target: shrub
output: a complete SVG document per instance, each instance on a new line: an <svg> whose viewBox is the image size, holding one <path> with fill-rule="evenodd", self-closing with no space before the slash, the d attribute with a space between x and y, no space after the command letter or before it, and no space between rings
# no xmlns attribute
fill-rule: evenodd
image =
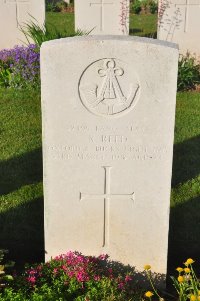
<svg viewBox="0 0 200 301"><path fill-rule="evenodd" d="M56 4L56 6L59 12L61 12L66 11L67 7L68 7L68 5L65 1L61 0L62 1L58 1Z"/></svg>
<svg viewBox="0 0 200 301"><path fill-rule="evenodd" d="M66 11L68 7L68 3L66 3L66 2L62 0L58 1L54 0L55 1L51 0L47 0L46 3L46 11L49 12L61 12Z"/></svg>
<svg viewBox="0 0 200 301"><path fill-rule="evenodd" d="M6 250L4 250L0 249L0 290L6 286L9 282L13 280L13 277L11 275L7 275L6 273L6 269L12 267L13 267L14 263L12 262L7 263L3 263L4 257L5 254L9 252Z"/></svg>
<svg viewBox="0 0 200 301"><path fill-rule="evenodd" d="M154 14L158 12L158 5L156 1L152 0L149 2L149 10L151 14Z"/></svg>
<svg viewBox="0 0 200 301"><path fill-rule="evenodd" d="M24 34L29 44L33 41L39 48L42 44L42 43L51 40L58 39L72 36L76 36L85 35L89 34L89 32L84 32L79 30L70 35L67 30L61 32L53 25L49 25L48 27L45 23L43 26L38 25L34 20L29 23L25 24L21 29L21 30Z"/></svg>
<svg viewBox="0 0 200 301"><path fill-rule="evenodd" d="M183 55L181 55L179 59L178 70L178 91L184 91L193 89L198 85L200 84L200 63L197 62L194 56L193 58L188 52L185 56Z"/></svg>
<svg viewBox="0 0 200 301"><path fill-rule="evenodd" d="M57 10L55 2L51 1L46 1L46 11L49 12L56 12Z"/></svg>
<svg viewBox="0 0 200 301"><path fill-rule="evenodd" d="M139 3L141 3L141 7L142 7L145 13L147 13L149 8L149 0L144 0Z"/></svg>
<svg viewBox="0 0 200 301"><path fill-rule="evenodd" d="M138 0L136 0L132 5L132 12L135 14L139 14L141 12L142 8L141 2Z"/></svg>
<svg viewBox="0 0 200 301"><path fill-rule="evenodd" d="M32 267L27 267L23 276L17 277L15 287L7 289L0 295L0 300L25 300L29 301L38 300L58 300L91 301L111 301L140 300L143 293L141 290L136 290L132 276L128 273L119 270L117 266L110 262L107 255L100 255L99 257L85 256L77 252L68 252L67 254L59 256L44 264L36 265Z"/></svg>
<svg viewBox="0 0 200 301"><path fill-rule="evenodd" d="M192 258L188 258L184 263L184 267L177 267L175 271L179 274L175 277L171 277L174 286L177 294L179 296L175 296L169 295L169 296L174 298L171 300L184 301L199 301L200 299L200 282L194 270L192 264L193 266L194 261ZM148 279L152 288L152 291L148 291L145 293L145 297L147 297L150 301L153 294L157 298L153 299L159 301L164 301L167 299L162 298L155 287L153 283L153 281L151 273L151 266L147 264L144 268Z"/></svg>
<svg viewBox="0 0 200 301"><path fill-rule="evenodd" d="M31 87L40 87L40 56L38 47L35 45L29 45L28 47L22 46L17 46L9 50L5 49L0 51L0 86L3 87L24 88Z"/></svg>

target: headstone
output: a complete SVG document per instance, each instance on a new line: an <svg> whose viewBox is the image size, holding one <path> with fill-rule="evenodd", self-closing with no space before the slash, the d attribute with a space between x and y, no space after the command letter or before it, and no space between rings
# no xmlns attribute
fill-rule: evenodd
<svg viewBox="0 0 200 301"><path fill-rule="evenodd" d="M88 33L90 32L91 35L107 35L105 34L114 35L129 35L129 10L130 0L75 0L75 26L76 30L81 30Z"/></svg>
<svg viewBox="0 0 200 301"><path fill-rule="evenodd" d="M44 0L37 0L39 1L31 0L0 0L0 49L7 48L11 48L17 45L28 43L24 35L21 30L21 27L25 25L25 23L29 23L32 21L42 26L45 20L45 4Z"/></svg>
<svg viewBox="0 0 200 301"><path fill-rule="evenodd" d="M41 49L43 134L45 221L46 260L69 250L76 250L85 254L96 255L108 253L112 259L134 266L139 270L143 269L144 264L149 263L154 267L155 272L166 274L170 194L176 93L178 51L175 44L145 38L106 36L88 36L63 39L44 43Z"/></svg>
<svg viewBox="0 0 200 301"><path fill-rule="evenodd" d="M158 37L159 39L177 43L179 44L180 52L184 54L188 51L192 54L197 54L195 55L200 56L200 43L198 42L200 34L200 0L160 0L159 4L158 25Z"/></svg>

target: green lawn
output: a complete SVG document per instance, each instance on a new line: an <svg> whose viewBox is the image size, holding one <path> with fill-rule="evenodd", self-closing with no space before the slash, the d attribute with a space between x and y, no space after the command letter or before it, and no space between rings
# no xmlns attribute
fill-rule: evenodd
<svg viewBox="0 0 200 301"><path fill-rule="evenodd" d="M157 17L157 15L131 15L130 18L130 34L133 35L151 37L156 37ZM74 33L74 14L58 13L47 13L47 22L48 26L54 25L55 27L60 29L61 32L67 31L70 35Z"/></svg>
<svg viewBox="0 0 200 301"><path fill-rule="evenodd" d="M11 258L15 259L17 263L29 261L38 261L43 259L44 244L43 225L43 207L42 174L41 133L41 119L40 96L39 91L17 91L0 89L0 132L1 136L0 151L0 247L9 249ZM169 245L169 268L170 272L188 256L198 259L200 252L200 178L200 94L194 92L178 93L177 100L177 106L175 136L172 188ZM155 31L156 16L133 16L130 21L136 34L153 35ZM69 32L73 33L73 14L47 14L47 23L53 23L59 26L65 25L69 27ZM152 30L145 28L149 22Z"/></svg>
<svg viewBox="0 0 200 301"><path fill-rule="evenodd" d="M67 31L69 34L70 35L74 33L74 14L68 13L70 14L64 13L52 13L48 12L50 13L46 13L46 21L48 26L54 26L55 28L59 28L59 31L63 33Z"/></svg>
<svg viewBox="0 0 200 301"><path fill-rule="evenodd" d="M42 180L42 165L41 142L41 120L40 97L39 92L17 91L2 90L0 92L0 104L1 108L0 113L0 130L1 134L0 153L0 244L0 248L5 248L10 250L10 256L14 258L18 261L28 261L34 259L42 259L43 255L43 203Z"/></svg>

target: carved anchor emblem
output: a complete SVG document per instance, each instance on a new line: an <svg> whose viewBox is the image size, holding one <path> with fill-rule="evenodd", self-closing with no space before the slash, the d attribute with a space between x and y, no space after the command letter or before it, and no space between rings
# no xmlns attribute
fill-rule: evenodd
<svg viewBox="0 0 200 301"><path fill-rule="evenodd" d="M127 110L131 107L138 93L140 87L137 78L131 73L129 76L129 72L125 72L121 66L118 67L117 64L121 61L111 58L100 60L103 64L103 68L93 68L100 63L95 62L88 67L83 74L80 81L79 89L81 98L84 105L91 111L99 115L103 115L112 116ZM88 83L88 78L92 79L93 83ZM135 84L129 82L131 77ZM125 90L128 90L126 96L124 93Z"/></svg>

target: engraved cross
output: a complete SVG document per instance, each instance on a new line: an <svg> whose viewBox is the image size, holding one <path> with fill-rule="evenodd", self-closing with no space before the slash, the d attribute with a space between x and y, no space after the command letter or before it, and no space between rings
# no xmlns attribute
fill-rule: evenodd
<svg viewBox="0 0 200 301"><path fill-rule="evenodd" d="M104 210L103 229L103 242L102 247L104 247L108 246L109 240L109 229L110 225L109 216L110 199L114 199L127 198L131 200L132 201L134 201L134 192L130 194L112 194L110 190L111 182L110 176L112 167L108 166L104 166L105 175L104 190L104 194L88 194L80 193L80 201L82 201L85 199L89 199L94 200L103 198L104 202L104 207L103 212Z"/></svg>
<svg viewBox="0 0 200 301"><path fill-rule="evenodd" d="M29 4L29 0L4 0L4 3L9 4L13 4L15 5L16 15L16 19L17 27L19 27L19 17L20 5L23 3L27 4L28 2Z"/></svg>
<svg viewBox="0 0 200 301"><path fill-rule="evenodd" d="M104 15L104 5L112 5L115 3L111 2L105 2L105 0L99 0L99 2L92 2L91 1L90 6L95 5L99 5L100 7L100 31L103 31Z"/></svg>
<svg viewBox="0 0 200 301"><path fill-rule="evenodd" d="M184 3L177 3L175 4L176 8L178 6L185 6L184 22L184 32L186 32L187 28L187 24L188 22L187 23L188 15L188 8L191 6L199 6L200 9L200 0L194 1L196 0L193 0L193 3L190 3L189 0L185 0Z"/></svg>

